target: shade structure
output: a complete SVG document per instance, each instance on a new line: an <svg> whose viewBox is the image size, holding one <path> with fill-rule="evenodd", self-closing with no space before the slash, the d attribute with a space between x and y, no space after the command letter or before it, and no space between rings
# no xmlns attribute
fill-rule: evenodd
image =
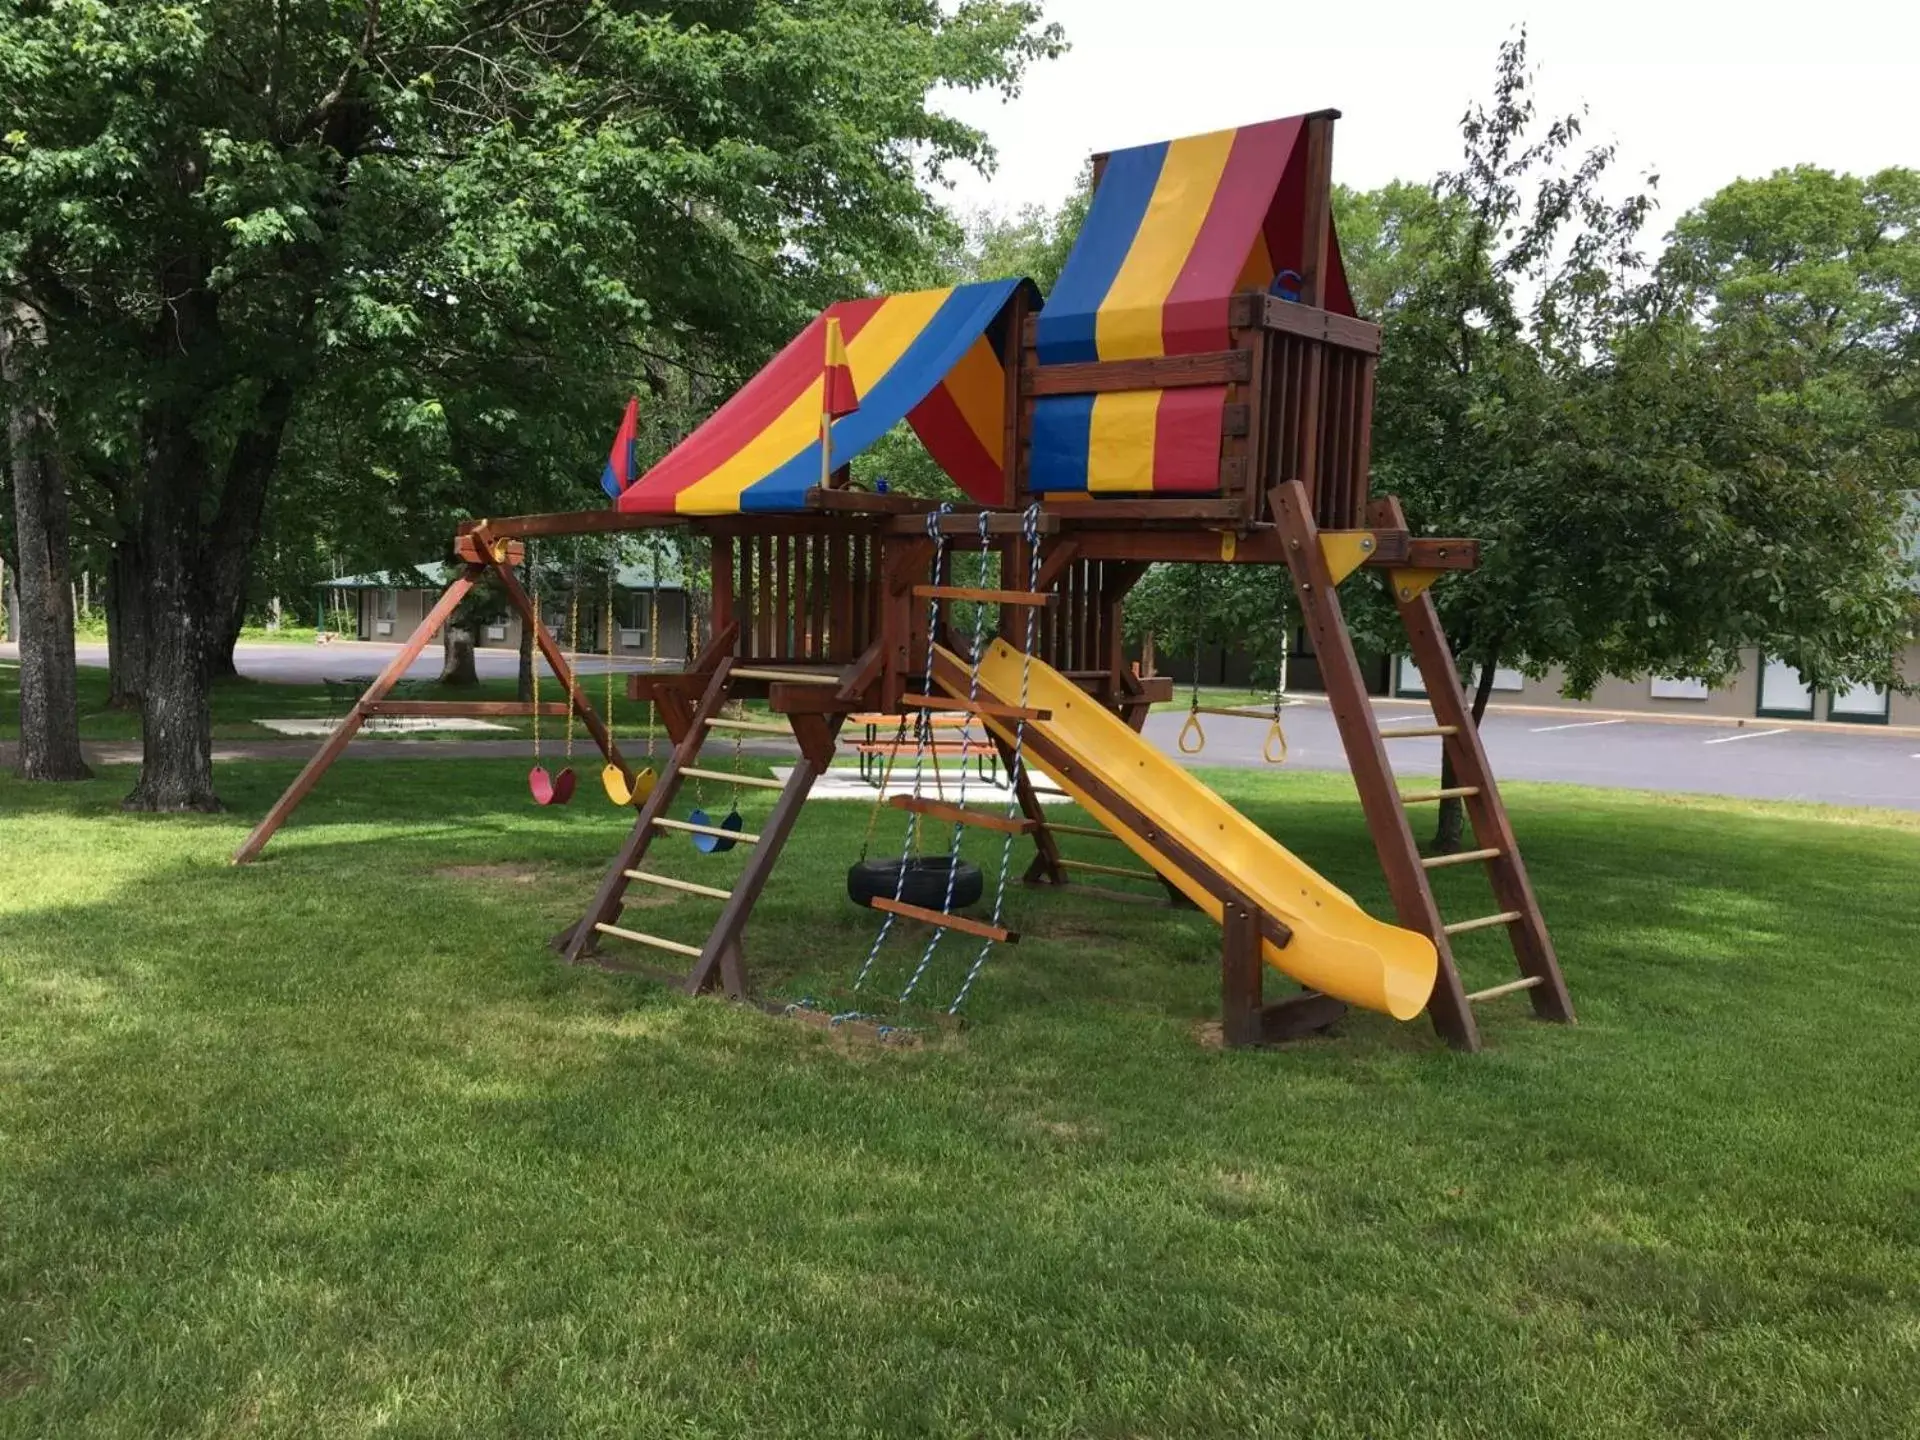
<svg viewBox="0 0 1920 1440"><path fill-rule="evenodd" d="M1298 116L1113 152L1109 157L1082 231L1036 329L1038 360L1043 365L1162 357L1222 350L1230 345L1229 302L1236 293L1267 290L1303 264L1308 166L1307 117ZM1034 412L1032 487L1042 493L1199 493L1217 489L1226 386L1041 397ZM1353 308L1330 222L1324 308L1351 316Z"/></svg>
<svg viewBox="0 0 1920 1440"><path fill-rule="evenodd" d="M860 408L831 423L831 465L845 465L903 419L909 421L933 458L969 496L985 504L1004 499L1007 376L1001 359L1008 302L1024 281L1009 279L839 302L820 314L742 389L646 474L619 495L616 508L631 513L718 515L802 510L820 479L827 319L838 319Z"/></svg>

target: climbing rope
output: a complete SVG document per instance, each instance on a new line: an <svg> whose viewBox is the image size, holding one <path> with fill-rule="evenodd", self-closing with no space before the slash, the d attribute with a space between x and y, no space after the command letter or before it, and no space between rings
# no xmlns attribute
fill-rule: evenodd
<svg viewBox="0 0 1920 1440"><path fill-rule="evenodd" d="M1020 714L1016 719L1007 772L1008 796L1006 818L1015 819L1019 810L1019 789L1025 778L1024 744L1039 607L1027 605L1019 703ZM1036 502L1024 513L1023 533L1029 553L1028 591L1037 590L1041 561L1039 538L1040 505ZM1009 827L1005 834L990 924L998 928L1001 922L1016 831ZM994 941L985 938L948 1010L949 1015L958 1013L985 964ZM976 692L980 660L976 655L974 670Z"/></svg>
<svg viewBox="0 0 1920 1440"><path fill-rule="evenodd" d="M978 713L981 662L984 655L986 604L978 602L973 608L974 623L971 644L968 708L964 713L958 746L962 759L955 804L961 810L965 809L969 768L964 759L970 747L973 721ZM949 848L945 892L941 909L942 914L951 914L965 822L955 821ZM924 975L946 931L945 927L935 927L919 960L899 998L902 1005L911 997ZM990 512L982 510L977 518L983 568L990 532ZM933 659L930 646L928 676L933 674ZM936 775L938 770L936 749Z"/></svg>
<svg viewBox="0 0 1920 1440"><path fill-rule="evenodd" d="M938 578L946 552L946 540L941 524L953 507L944 502L926 516L927 537L934 542L933 573ZM904 894L908 863L913 855L918 826L918 813L909 810L893 900L899 904ZM858 991L868 978L897 917L888 910L853 983L854 990ZM938 597L930 594L928 602L925 672L929 677L933 674L939 613ZM916 725L915 729L914 794L918 798L921 792L928 727Z"/></svg>

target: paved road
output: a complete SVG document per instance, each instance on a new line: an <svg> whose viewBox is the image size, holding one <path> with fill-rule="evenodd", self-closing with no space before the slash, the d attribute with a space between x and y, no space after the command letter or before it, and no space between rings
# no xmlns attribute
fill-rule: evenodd
<svg viewBox="0 0 1920 1440"><path fill-rule="evenodd" d="M1597 718L1577 712L1506 712L1490 711L1483 730L1497 773L1504 778L1920 810L1920 737L1871 727L1796 728L1754 719L1742 725ZM291 683L376 672L398 647L354 641L325 646L245 645L236 653L241 672L253 678ZM1346 764L1329 711L1310 702L1285 712L1291 764L1305 769L1344 771ZM1259 767L1266 726L1260 721L1207 717L1207 747L1194 763ZM1407 774L1438 774L1439 740L1411 739L1390 745L1397 770ZM519 742L435 741L430 753L444 756L524 753ZM306 742L247 742L216 747L227 755L296 756L311 752ZM1382 728L1431 722L1430 712L1416 702L1381 701ZM1150 718L1146 734L1171 753L1184 716L1168 710ZM518 658L511 652L482 650L477 655L483 675L512 676ZM355 754L413 754L415 742L359 741ZM409 672L428 679L438 673L439 655L429 650ZM138 748L99 746L102 762L138 757ZM104 646L81 646L81 664L105 665ZM583 674L602 663L582 656ZM12 658L12 647L0 645L0 658Z"/></svg>
<svg viewBox="0 0 1920 1440"><path fill-rule="evenodd" d="M1869 727L1792 728L1761 720L1721 724L1599 719L1576 712L1492 712L1483 721L1482 733L1498 777L1619 787L1920 810L1920 737ZM1284 712L1290 764L1309 769L1344 771L1347 767L1330 711L1309 703ZM1266 727L1261 721L1206 717L1208 743L1198 763L1259 766ZM1416 738L1389 744L1389 754L1400 773L1437 775L1441 766L1438 738ZM1377 707L1386 734L1398 725L1432 724L1432 714L1419 703L1383 702ZM1164 749L1172 749L1185 716L1161 711L1150 718L1146 733Z"/></svg>

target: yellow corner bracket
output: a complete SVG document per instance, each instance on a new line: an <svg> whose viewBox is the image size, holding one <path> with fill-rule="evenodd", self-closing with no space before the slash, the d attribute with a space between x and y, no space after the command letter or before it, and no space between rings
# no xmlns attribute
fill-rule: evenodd
<svg viewBox="0 0 1920 1440"><path fill-rule="evenodd" d="M1439 569L1423 568L1394 569L1389 574L1394 597L1401 602L1411 601L1426 591L1445 572Z"/></svg>
<svg viewBox="0 0 1920 1440"><path fill-rule="evenodd" d="M1376 544L1374 535L1367 531L1322 531L1319 535L1320 546L1332 576L1333 583L1337 586L1373 554Z"/></svg>

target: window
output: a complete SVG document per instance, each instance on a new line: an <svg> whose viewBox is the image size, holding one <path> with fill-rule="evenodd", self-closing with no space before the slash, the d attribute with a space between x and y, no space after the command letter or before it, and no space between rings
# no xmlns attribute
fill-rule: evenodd
<svg viewBox="0 0 1920 1440"><path fill-rule="evenodd" d="M1795 667L1782 660L1767 660L1763 656L1757 715L1785 718L1812 718L1814 711L1813 692Z"/></svg>
<svg viewBox="0 0 1920 1440"><path fill-rule="evenodd" d="M1710 688L1705 681L1688 677L1668 677L1654 676L1650 684L1650 695L1652 699L1703 701L1709 698Z"/></svg>
<svg viewBox="0 0 1920 1440"><path fill-rule="evenodd" d="M1889 718L1889 693L1882 687L1867 685L1854 685L1830 695L1828 710L1828 719L1855 723L1886 724Z"/></svg>
<svg viewBox="0 0 1920 1440"><path fill-rule="evenodd" d="M1419 670L1412 657L1403 655L1397 658L1395 680L1395 694L1405 696L1424 696L1426 692ZM1494 692L1520 692L1524 686L1524 678L1518 670L1508 667L1496 667L1492 688ZM1477 668L1463 676L1463 683L1469 693L1473 690Z"/></svg>
<svg viewBox="0 0 1920 1440"><path fill-rule="evenodd" d="M391 622L397 618L397 591L389 588L382 588L375 591L375 619Z"/></svg>
<svg viewBox="0 0 1920 1440"><path fill-rule="evenodd" d="M650 592L636 591L627 594L622 609L622 627L618 640L623 649L648 650L652 643L652 620L653 598Z"/></svg>

